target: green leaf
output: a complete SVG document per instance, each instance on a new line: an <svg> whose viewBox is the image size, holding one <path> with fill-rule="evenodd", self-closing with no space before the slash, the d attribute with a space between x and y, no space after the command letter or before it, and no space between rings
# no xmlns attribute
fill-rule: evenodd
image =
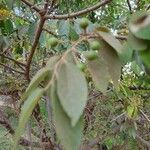
<svg viewBox="0 0 150 150"><path fill-rule="evenodd" d="M53 69L55 65L58 61L60 58L60 56L56 55L52 57L47 61L47 62L46 66L50 69L52 70Z"/></svg>
<svg viewBox="0 0 150 150"><path fill-rule="evenodd" d="M27 34L31 43L33 43L34 37L35 37L35 33L37 25L37 21L33 22L29 25L29 26Z"/></svg>
<svg viewBox="0 0 150 150"><path fill-rule="evenodd" d="M131 62L133 54L133 50L130 45L126 42L126 43L123 44L122 48L122 52L123 53L119 54L120 61L121 59L122 64L126 64L127 62Z"/></svg>
<svg viewBox="0 0 150 150"><path fill-rule="evenodd" d="M62 20L58 21L58 34L65 39L68 38L69 34L70 24L69 20Z"/></svg>
<svg viewBox="0 0 150 150"><path fill-rule="evenodd" d="M36 73L36 74L32 79L22 98L24 100L29 96L32 91L33 93L33 90L37 88L41 82L45 80L47 76L48 77L49 76L50 77L51 76L51 72L49 68L45 67L46 68L43 68Z"/></svg>
<svg viewBox="0 0 150 150"><path fill-rule="evenodd" d="M73 52L71 51L67 53L66 57L66 61L70 63L75 64L75 60L73 54Z"/></svg>
<svg viewBox="0 0 150 150"><path fill-rule="evenodd" d="M83 111L87 101L88 92L86 80L83 74L82 73L74 64L67 62L68 63L63 63L60 67L58 71L57 82L57 90L61 105L63 106L63 108L71 120L72 126L75 126L81 115Z"/></svg>
<svg viewBox="0 0 150 150"><path fill-rule="evenodd" d="M94 80L95 85L100 91L105 93L107 89L109 80L110 78L107 66L103 60L102 58L98 57L99 58L93 61L88 61L88 67L89 71L92 76L93 82Z"/></svg>
<svg viewBox="0 0 150 150"><path fill-rule="evenodd" d="M109 44L115 51L116 49L116 52L120 54L121 53L122 47L121 42L120 44L119 40L118 40L109 32L100 31L99 29L98 33L103 39L103 40Z"/></svg>
<svg viewBox="0 0 150 150"><path fill-rule="evenodd" d="M14 0L4 0L6 1L6 5L7 5L9 9L12 9L14 2Z"/></svg>
<svg viewBox="0 0 150 150"><path fill-rule="evenodd" d="M135 15L134 13L131 19L130 20L129 24L129 28L134 35L138 38L148 40L150 40L150 12L138 11L140 12L136 12Z"/></svg>
<svg viewBox="0 0 150 150"><path fill-rule="evenodd" d="M136 62L137 61L133 61L131 64L131 68L135 74L139 75L142 70Z"/></svg>
<svg viewBox="0 0 150 150"><path fill-rule="evenodd" d="M135 140L136 136L136 131L134 127L132 127L128 128L128 130L129 136L133 137Z"/></svg>
<svg viewBox="0 0 150 150"><path fill-rule="evenodd" d="M141 39L136 38L131 32L128 36L128 40L127 41L132 49L137 50L145 50L147 48L148 44L149 43L145 43L147 42Z"/></svg>
<svg viewBox="0 0 150 150"><path fill-rule="evenodd" d="M17 144L25 128L25 126L28 120L31 115L33 110L37 104L43 94L44 91L42 90L44 89L36 88L31 94L25 102L23 106L22 105L21 113L19 119L19 123L15 133L14 140L14 145L13 150L16 150Z"/></svg>
<svg viewBox="0 0 150 150"><path fill-rule="evenodd" d="M1 21L0 19L0 28L3 35L10 35L13 31L13 25L10 19L8 19L6 20Z"/></svg>
<svg viewBox="0 0 150 150"><path fill-rule="evenodd" d="M130 105L127 107L127 113L130 118L134 118L137 117L138 113L138 111L137 107Z"/></svg>
<svg viewBox="0 0 150 150"><path fill-rule="evenodd" d="M83 124L83 117L80 117L80 118L74 127L72 127L70 119L67 115L65 111L63 109L56 92L54 86L52 86L51 89L51 96L53 112L53 117L56 130L57 135L60 141L63 145L65 150L77 150L80 144L82 136Z"/></svg>
<svg viewBox="0 0 150 150"><path fill-rule="evenodd" d="M41 47L44 47L46 44L46 35L43 31L40 36L39 43Z"/></svg>
<svg viewBox="0 0 150 150"><path fill-rule="evenodd" d="M104 59L107 65L109 73L115 87L118 87L118 80L120 79L121 73L121 63L119 57L114 49L105 42L103 40L103 45L102 49L99 53L101 54Z"/></svg>
<svg viewBox="0 0 150 150"><path fill-rule="evenodd" d="M70 40L74 41L79 39L79 36L73 27L70 25L69 36Z"/></svg>
<svg viewBox="0 0 150 150"><path fill-rule="evenodd" d="M145 65L149 68L150 68L150 48L149 48L145 50L140 52L141 57Z"/></svg>

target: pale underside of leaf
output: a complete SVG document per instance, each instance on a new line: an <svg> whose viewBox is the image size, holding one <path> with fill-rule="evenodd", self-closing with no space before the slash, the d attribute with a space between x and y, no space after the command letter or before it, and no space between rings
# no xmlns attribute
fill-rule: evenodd
<svg viewBox="0 0 150 150"><path fill-rule="evenodd" d="M135 50L145 50L147 48L147 44L146 41L145 41L141 39L139 39L136 37L131 33L128 35L128 42L131 48Z"/></svg>
<svg viewBox="0 0 150 150"><path fill-rule="evenodd" d="M65 111L64 111L57 95L57 92L55 90L55 86L51 87L51 96L53 112L53 117L56 130L57 135L62 145L64 146L65 150L77 150L80 144L82 136L83 124L83 117L80 117L80 118L74 127L72 127L70 118L68 116Z"/></svg>
<svg viewBox="0 0 150 150"><path fill-rule="evenodd" d="M136 15L136 13L134 14L133 15L130 21L129 26L130 31L131 29L132 34L133 34L138 38L148 40L150 40L150 13L145 11L146 12L142 11L144 12L139 11Z"/></svg>
<svg viewBox="0 0 150 150"><path fill-rule="evenodd" d="M33 110L37 104L41 97L43 93L43 89L37 88L31 93L31 94L25 102L23 106L22 105L21 113L19 119L19 123L17 128L16 131L14 139L14 150L16 150L16 147L21 135L22 135L22 133L24 130L26 124L28 120L31 115Z"/></svg>
<svg viewBox="0 0 150 150"><path fill-rule="evenodd" d="M50 69L52 70L57 62L60 58L60 56L56 55L52 57L47 61L46 66Z"/></svg>
<svg viewBox="0 0 150 150"><path fill-rule="evenodd" d="M57 82L57 91L60 102L63 107L63 108L67 114L70 118L73 126L75 126L75 125L79 119L83 111L87 101L88 92L86 80L84 76L81 72L74 64L70 63L66 62L68 63L63 63L60 67L58 71Z"/></svg>
<svg viewBox="0 0 150 150"><path fill-rule="evenodd" d="M107 89L108 83L110 78L107 66L103 59L99 57L98 58L98 59L92 61L88 61L88 67L89 71L92 76L93 82L94 80L95 85L101 92L105 93Z"/></svg>
<svg viewBox="0 0 150 150"><path fill-rule="evenodd" d="M49 68L45 67L45 68L40 69L32 79L27 89L26 90L26 91L23 96L22 99L25 100L35 88L37 88L42 81L44 81L45 78L49 76L51 76L51 72Z"/></svg>
<svg viewBox="0 0 150 150"><path fill-rule="evenodd" d="M103 45L102 49L99 53L101 54L104 59L108 67L108 70L111 78L115 87L117 88L118 86L118 82L120 78L121 74L121 63L119 58L115 50L104 41L103 40Z"/></svg>
<svg viewBox="0 0 150 150"><path fill-rule="evenodd" d="M132 61L133 51L133 50L130 45L126 42L127 43L124 43L122 47L122 52L120 56L119 54L119 57L123 65L124 65L128 62L131 62Z"/></svg>
<svg viewBox="0 0 150 150"><path fill-rule="evenodd" d="M110 32L98 31L98 34L102 37L104 41L108 43L116 52L120 54L121 52L122 46L118 39L115 38Z"/></svg>
<svg viewBox="0 0 150 150"><path fill-rule="evenodd" d="M141 51L140 55L145 65L150 69L150 49L145 49L147 50Z"/></svg>

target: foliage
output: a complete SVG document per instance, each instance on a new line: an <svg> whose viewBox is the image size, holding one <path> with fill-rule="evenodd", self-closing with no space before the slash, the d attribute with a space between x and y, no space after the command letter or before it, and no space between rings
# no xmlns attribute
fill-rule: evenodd
<svg viewBox="0 0 150 150"><path fill-rule="evenodd" d="M13 78L12 83L19 86L15 90L9 89L7 93L2 90L2 94L13 94L12 97L16 97L13 103L13 107L19 116L19 120L14 137L14 150L16 149L28 121L32 116L35 120L30 121L41 128L39 139L45 147L48 145L43 143L48 143L50 149L55 149L55 146L61 149L71 150L75 150L84 145L84 140L98 138L98 142L91 147L90 142L86 146L94 148L102 139L102 144L109 149L123 149L128 144L130 148L135 143L135 139L141 139L138 134L139 133L145 138L139 129L140 125L138 125L139 117L143 116L148 123L144 123L144 125L149 125L149 120L143 111L147 111L147 106L149 109L149 102L145 100L149 98L150 52L150 11L137 11L143 9L147 9L148 1L141 2L137 2L132 1L133 6L132 10L130 2L126 2L121 0L115 1L108 0L100 2L95 0L81 1L53 1L33 0L29 1L23 0L19 1L7 0L1 0L0 11L0 67L0 72L3 82L4 76ZM92 90L103 96L97 100L89 101L89 96ZM125 64L130 64L130 68L127 72ZM116 126L116 121L119 125L119 129L116 132ZM46 129L49 123L50 132ZM112 120L116 114L118 119ZM146 147L148 142L143 139ZM84 15L84 18L80 18L79 15ZM47 106L43 108L42 102ZM28 136L31 137L32 129ZM94 7L88 7L93 3ZM21 104L21 110L17 105ZM130 144L129 138L133 138ZM8 86L6 81L3 85ZM73 14L73 10L78 11ZM104 98L105 102L100 100ZM43 113L39 112L41 108ZM92 116L94 112L96 117ZM4 125L9 122L5 121ZM100 6L101 10L97 10ZM34 130L34 125L31 126Z"/></svg>

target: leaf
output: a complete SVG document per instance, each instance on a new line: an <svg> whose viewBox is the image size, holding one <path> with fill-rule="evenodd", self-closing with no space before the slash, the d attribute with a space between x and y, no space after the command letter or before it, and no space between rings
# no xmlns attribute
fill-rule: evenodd
<svg viewBox="0 0 150 150"><path fill-rule="evenodd" d="M22 98L24 100L29 96L31 92L33 92L34 89L38 87L41 82L44 81L45 78L49 76L50 77L51 76L51 72L49 68L45 67L46 68L43 68L36 73L36 74L32 79Z"/></svg>
<svg viewBox="0 0 150 150"><path fill-rule="evenodd" d="M129 23L129 28L134 35L138 38L148 40L150 40L150 12L138 11L140 12L137 12L134 14L132 16Z"/></svg>
<svg viewBox="0 0 150 150"><path fill-rule="evenodd" d="M8 19L6 20L1 21L0 19L0 28L3 35L10 35L13 31L13 24L10 19Z"/></svg>
<svg viewBox="0 0 150 150"><path fill-rule="evenodd" d="M77 34L81 34L83 31L84 30L80 27L80 23L82 19L83 18L77 18L79 19L75 19L74 22L74 30L75 30ZM87 28L87 32L93 32L95 28L95 25L90 21L89 20L89 24Z"/></svg>
<svg viewBox="0 0 150 150"><path fill-rule="evenodd" d="M6 1L6 5L7 5L9 9L12 9L14 1L15 0L4 0Z"/></svg>
<svg viewBox="0 0 150 150"><path fill-rule="evenodd" d="M147 42L141 39L136 38L131 32L128 36L128 41L127 41L132 49L137 50L145 50L147 48L148 44L146 43Z"/></svg>
<svg viewBox="0 0 150 150"><path fill-rule="evenodd" d="M123 44L122 48L122 52L119 56L120 60L121 60L122 64L126 64L127 62L131 62L133 54L133 50L130 45L129 45L127 42Z"/></svg>
<svg viewBox="0 0 150 150"><path fill-rule="evenodd" d="M70 118L71 120L72 126L75 126L81 115L83 111L87 101L88 92L87 85L84 75L81 72L74 64L67 62L68 63L63 63L60 67L58 71L57 82L57 90L58 96L60 100L61 105L62 105L64 110Z"/></svg>
<svg viewBox="0 0 150 150"><path fill-rule="evenodd" d="M137 107L130 105L127 107L127 113L130 118L134 118L137 117L138 111Z"/></svg>
<svg viewBox="0 0 150 150"><path fill-rule="evenodd" d="M23 131L25 128L25 126L28 120L31 115L33 110L37 104L41 97L43 93L43 89L37 88L31 93L31 94L25 102L23 106L22 105L21 113L19 119L19 123L15 133L14 140L14 145L13 150L16 150L17 144Z"/></svg>
<svg viewBox="0 0 150 150"><path fill-rule="evenodd" d="M98 59L92 61L88 61L88 67L89 71L92 76L93 82L94 80L95 85L100 91L105 93L107 89L109 80L110 79L108 69L106 65L102 59L103 58L98 57Z"/></svg>
<svg viewBox="0 0 150 150"><path fill-rule="evenodd" d="M140 55L145 65L149 68L150 68L150 48L149 48L145 50L140 52Z"/></svg>
<svg viewBox="0 0 150 150"><path fill-rule="evenodd" d="M129 129L128 127L128 132L129 136L133 137L135 140L136 136L136 131L134 127L130 127Z"/></svg>
<svg viewBox="0 0 150 150"><path fill-rule="evenodd" d="M74 41L79 39L79 36L73 27L70 25L69 36L70 40Z"/></svg>
<svg viewBox="0 0 150 150"><path fill-rule="evenodd" d="M116 49L116 52L120 54L121 52L122 46L120 42L118 42L120 41L116 39L110 32L106 32L98 30L98 34L102 37L104 41L108 43L115 51Z"/></svg>
<svg viewBox="0 0 150 150"><path fill-rule="evenodd" d="M35 37L35 33L37 25L37 21L33 22L29 25L29 26L27 34L31 43L33 43L34 37Z"/></svg>
<svg viewBox="0 0 150 150"><path fill-rule="evenodd" d="M75 64L75 59L73 55L73 52L71 51L67 53L66 57L66 61L70 63Z"/></svg>
<svg viewBox="0 0 150 150"><path fill-rule="evenodd" d="M56 55L52 57L47 61L47 62L46 66L50 69L52 70L57 62L60 58L60 56Z"/></svg>
<svg viewBox="0 0 150 150"><path fill-rule="evenodd" d="M69 20L61 20L59 21L58 22L58 33L62 38L63 36L65 40L69 35L70 24Z"/></svg>
<svg viewBox="0 0 150 150"><path fill-rule="evenodd" d="M115 50L111 47L105 42L103 40L103 44L102 44L103 46L100 52L99 50L100 55L101 54L105 61L107 65L110 76L113 82L115 87L118 87L118 80L120 79L121 73L121 63L119 58Z"/></svg>
<svg viewBox="0 0 150 150"><path fill-rule="evenodd" d="M40 36L39 43L41 47L44 47L46 44L46 35L43 31Z"/></svg>
<svg viewBox="0 0 150 150"><path fill-rule="evenodd" d="M137 61L133 61L131 64L131 68L136 75L139 75L140 74L142 70L136 62Z"/></svg>
<svg viewBox="0 0 150 150"><path fill-rule="evenodd" d="M52 86L51 91L51 96L53 112L53 117L56 130L57 135L63 145L65 149L66 150L77 150L80 144L82 135L83 125L83 117L80 117L79 121L78 121L74 127L72 127L70 119L65 112L62 107L60 103L59 99L55 90L54 86Z"/></svg>

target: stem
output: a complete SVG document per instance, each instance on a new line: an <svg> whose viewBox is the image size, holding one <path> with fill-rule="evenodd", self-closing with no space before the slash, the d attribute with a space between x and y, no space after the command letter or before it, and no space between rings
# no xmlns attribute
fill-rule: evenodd
<svg viewBox="0 0 150 150"><path fill-rule="evenodd" d="M11 68L11 67L6 65L2 63L0 63L0 65L5 67L11 70L12 71L17 72L15 73L23 74L24 76L25 73L17 70L13 68Z"/></svg>
<svg viewBox="0 0 150 150"><path fill-rule="evenodd" d="M104 0L106 1L99 2L93 6L90 7L77 12L72 13L68 14L60 15L47 15L46 14L45 19L62 19L75 18L75 17L83 15L91 11L93 11L111 2L113 0Z"/></svg>
<svg viewBox="0 0 150 150"><path fill-rule="evenodd" d="M29 57L27 62L25 75L27 80L30 81L30 69L32 61L32 59L34 55L36 49L40 38L40 34L41 36L43 25L44 27L45 19L42 17L41 16L39 24L36 31L34 40L31 50Z"/></svg>

